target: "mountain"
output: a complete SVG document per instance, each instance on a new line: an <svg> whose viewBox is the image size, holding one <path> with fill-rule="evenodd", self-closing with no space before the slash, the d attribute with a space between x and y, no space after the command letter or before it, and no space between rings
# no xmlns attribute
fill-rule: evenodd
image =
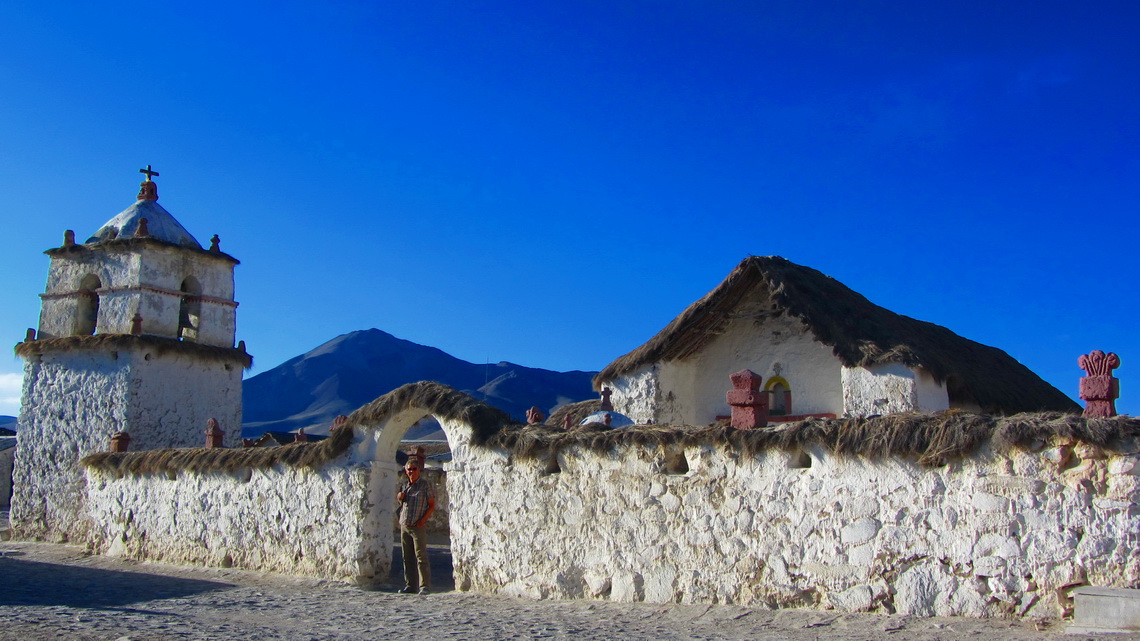
<svg viewBox="0 0 1140 641"><path fill-rule="evenodd" d="M0 428L3 428L15 431L17 428L17 419L16 417L0 415Z"/></svg>
<svg viewBox="0 0 1140 641"><path fill-rule="evenodd" d="M502 362L495 364L474 364L454 357L438 349L402 340L376 328L341 335L308 352L247 380L243 384L243 435L250 437L272 430L293 431L302 427L314 434L326 433L335 415L349 413L364 404L406 383L429 380L447 384L503 410L519 421L524 421L526 409L536 405L548 412L558 405L597 397L590 382L595 372L558 372ZM409 431L408 438L424 438L423 432L439 428L426 425Z"/></svg>

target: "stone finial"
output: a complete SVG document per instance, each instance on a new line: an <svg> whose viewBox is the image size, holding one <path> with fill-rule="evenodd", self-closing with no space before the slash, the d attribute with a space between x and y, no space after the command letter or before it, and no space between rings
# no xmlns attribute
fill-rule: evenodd
<svg viewBox="0 0 1140 641"><path fill-rule="evenodd" d="M603 424L607 427L611 427L612 421L612 417L608 412L603 415Z"/></svg>
<svg viewBox="0 0 1140 641"><path fill-rule="evenodd" d="M240 340L237 345L236 349L237 349L244 353L247 353L245 341L244 340Z"/></svg>
<svg viewBox="0 0 1140 641"><path fill-rule="evenodd" d="M26 336L25 337L24 342L31 342L36 340L36 329L32 328L28 328L26 332Z"/></svg>
<svg viewBox="0 0 1140 641"><path fill-rule="evenodd" d="M614 408L611 402L610 398L613 392L612 388L604 387L603 388L600 393L601 397L600 411L614 411Z"/></svg>
<svg viewBox="0 0 1140 641"><path fill-rule="evenodd" d="M303 443L308 442L308 435L305 433L304 428L300 428L295 436L294 443Z"/></svg>
<svg viewBox="0 0 1140 641"><path fill-rule="evenodd" d="M148 220L145 218L140 218L139 221L138 226L135 232L134 237L140 237L138 238L146 237L150 236L148 225Z"/></svg>
<svg viewBox="0 0 1140 641"><path fill-rule="evenodd" d="M137 200L158 201L157 184L148 180L140 184L140 191L137 197Z"/></svg>
<svg viewBox="0 0 1140 641"><path fill-rule="evenodd" d="M730 375L733 387L726 395L726 400L732 408L731 423L732 427L739 429L754 429L766 426L769 418L768 393L760 390L761 376L750 370L745 369Z"/></svg>
<svg viewBox="0 0 1140 641"><path fill-rule="evenodd" d="M220 240L219 236L215 233L210 240L210 246L209 251L214 252L220 252Z"/></svg>
<svg viewBox="0 0 1140 641"><path fill-rule="evenodd" d="M546 419L546 417L542 410L536 406L532 406L526 413L527 425L534 425L543 423Z"/></svg>
<svg viewBox="0 0 1140 641"><path fill-rule="evenodd" d="M64 236L63 247L70 247L75 245L75 232L69 229L64 231Z"/></svg>
<svg viewBox="0 0 1140 641"><path fill-rule="evenodd" d="M346 424L348 419L344 414L336 416L332 424L331 431L334 431L342 428Z"/></svg>
<svg viewBox="0 0 1140 641"><path fill-rule="evenodd" d="M249 438L242 438L242 447L245 448L254 447L256 442L255 439Z"/></svg>
<svg viewBox="0 0 1140 641"><path fill-rule="evenodd" d="M1102 418L1116 416L1115 401L1119 396L1119 380L1112 375L1112 371L1120 366L1120 358L1114 353L1105 353L1100 350L1095 350L1086 355L1081 355L1078 359L1078 366L1086 372L1087 376L1080 378L1079 394L1081 399L1087 401L1083 416L1087 418Z"/></svg>
<svg viewBox="0 0 1140 641"><path fill-rule="evenodd" d="M573 429L574 425L573 417L568 412L563 418L563 425L562 425L564 429L569 430Z"/></svg>
<svg viewBox="0 0 1140 641"><path fill-rule="evenodd" d="M140 313L136 312L131 321L131 335L142 335L142 330L143 318Z"/></svg>
<svg viewBox="0 0 1140 641"><path fill-rule="evenodd" d="M116 453L127 452L131 438L127 432L120 431L111 436L110 443L110 453Z"/></svg>
<svg viewBox="0 0 1140 641"><path fill-rule="evenodd" d="M220 448L224 447L223 443L224 433L221 429L216 418L211 418L207 420L206 439L206 448Z"/></svg>
<svg viewBox="0 0 1140 641"><path fill-rule="evenodd" d="M409 462L416 461L420 469L423 470L426 457L424 448L421 446L416 446L407 452Z"/></svg>

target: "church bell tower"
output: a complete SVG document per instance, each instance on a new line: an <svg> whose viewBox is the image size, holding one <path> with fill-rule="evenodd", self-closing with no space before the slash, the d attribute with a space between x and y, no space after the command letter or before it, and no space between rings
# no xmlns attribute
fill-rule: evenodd
<svg viewBox="0 0 1140 641"><path fill-rule="evenodd" d="M25 361L18 451L16 457L11 519L17 537L62 541L81 538L85 532L85 478L79 462L84 455L107 450L113 433L129 433L131 450L204 446L207 420L216 417L229 444L240 442L242 371L252 363L242 344L235 347L236 308L233 271L239 261L220 250L217 235L206 249L159 203L155 173L148 164L136 202L104 224L83 243L76 243L73 231L66 231L63 246L46 250L51 262L38 325L15 350Z"/></svg>

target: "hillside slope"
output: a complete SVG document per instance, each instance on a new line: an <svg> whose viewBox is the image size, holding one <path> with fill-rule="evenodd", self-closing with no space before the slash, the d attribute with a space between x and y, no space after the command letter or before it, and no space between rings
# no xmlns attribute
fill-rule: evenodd
<svg viewBox="0 0 1140 641"><path fill-rule="evenodd" d="M536 405L548 412L557 405L596 397L590 382L594 372L558 372L502 362L495 364L474 364L454 357L438 349L403 340L377 329L368 329L341 335L306 353L246 380L243 387L243 435L259 435L268 430L292 431L302 427L313 434L326 433L335 415L349 413L364 404L404 384L424 380L437 381L454 387L503 410L522 422L527 408Z"/></svg>

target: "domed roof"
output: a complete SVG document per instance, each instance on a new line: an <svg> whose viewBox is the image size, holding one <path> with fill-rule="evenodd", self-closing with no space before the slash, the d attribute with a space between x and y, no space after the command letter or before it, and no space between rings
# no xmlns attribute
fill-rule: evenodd
<svg viewBox="0 0 1140 641"><path fill-rule="evenodd" d="M155 239L181 246L196 249L202 248L198 241L166 210L154 200L139 200L104 224L94 235L85 241L88 244L119 238L131 238L135 236L141 219L146 219L148 235Z"/></svg>

